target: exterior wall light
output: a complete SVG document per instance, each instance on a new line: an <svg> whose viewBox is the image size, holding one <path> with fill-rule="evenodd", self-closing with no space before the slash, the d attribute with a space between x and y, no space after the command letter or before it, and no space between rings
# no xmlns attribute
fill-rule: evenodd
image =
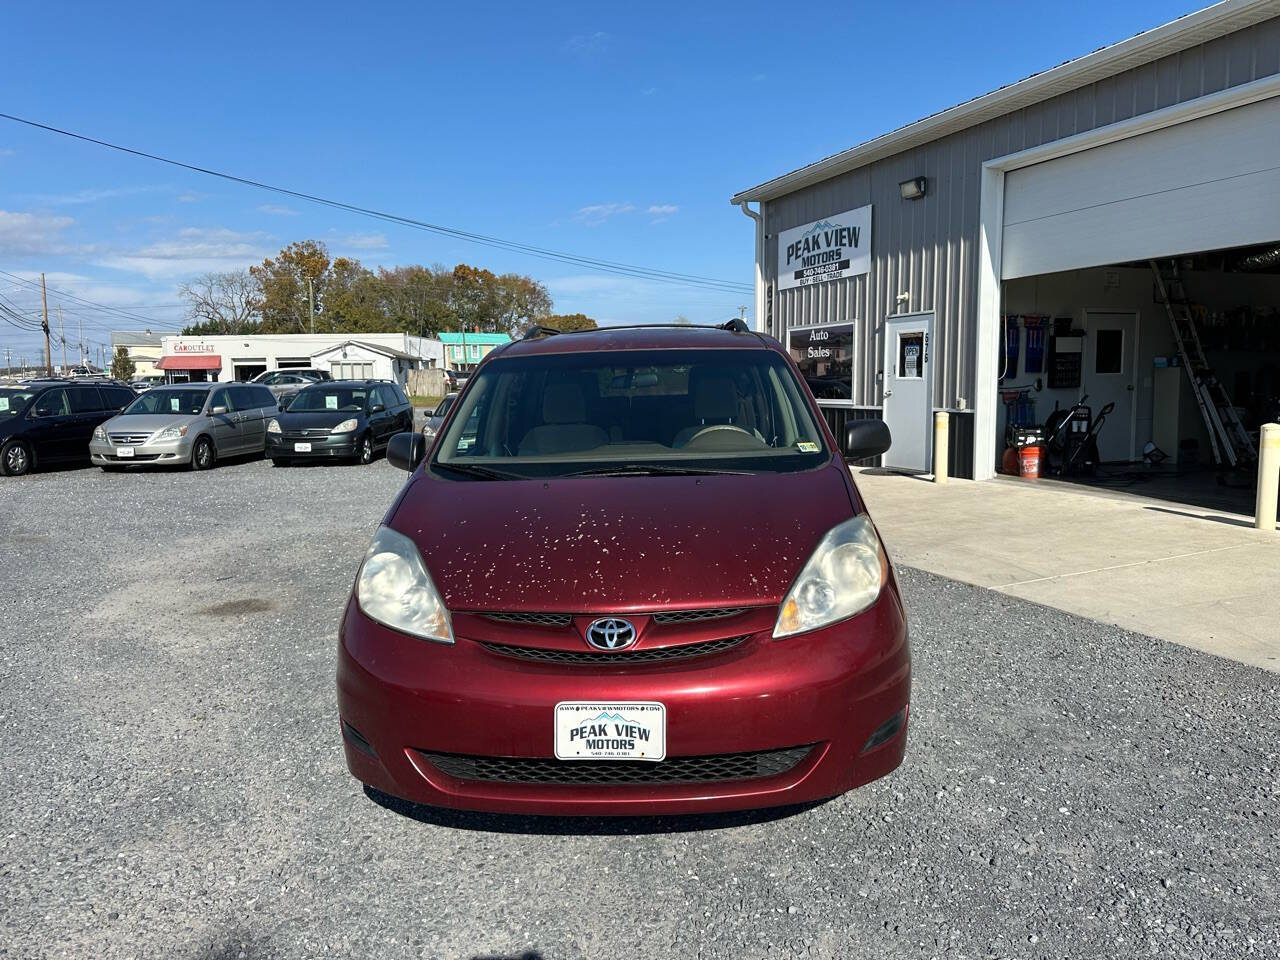
<svg viewBox="0 0 1280 960"><path fill-rule="evenodd" d="M906 200L912 200L921 198L925 196L927 191L927 178L922 176L903 181L899 183L901 197Z"/></svg>

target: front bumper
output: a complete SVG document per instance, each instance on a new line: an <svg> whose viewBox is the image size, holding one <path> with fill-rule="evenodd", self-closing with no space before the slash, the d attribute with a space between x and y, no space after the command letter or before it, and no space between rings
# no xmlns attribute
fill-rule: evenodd
<svg viewBox="0 0 1280 960"><path fill-rule="evenodd" d="M339 434L328 434L320 436L298 436L267 433L266 454L270 459L349 458L356 455L355 432ZM310 450L299 451L295 446L300 443L310 445Z"/></svg>
<svg viewBox="0 0 1280 960"><path fill-rule="evenodd" d="M92 440L89 447L91 463L98 466L161 466L190 462L193 437L187 436L174 441L136 444L113 444L109 441ZM118 454L121 449L133 451L130 455L122 456Z"/></svg>
<svg viewBox="0 0 1280 960"><path fill-rule="evenodd" d="M688 814L796 804L829 798L888 774L902 763L911 674L907 630L896 588L891 584L871 608L849 621L801 636L775 641L771 636L776 607L753 610L748 637L728 650L689 659L621 666L528 661L497 653L482 644L511 642L522 628L497 625L477 615L454 614L455 646L415 639L369 620L352 599L340 630L338 701L348 770L363 783L408 801L443 807L505 813L592 815ZM661 701L667 709L667 758L690 770L733 770L734 780L652 776L640 782L590 782L575 770L556 783L557 773L580 761L554 761L553 710L557 701ZM897 732L870 748L869 740L897 718Z"/></svg>

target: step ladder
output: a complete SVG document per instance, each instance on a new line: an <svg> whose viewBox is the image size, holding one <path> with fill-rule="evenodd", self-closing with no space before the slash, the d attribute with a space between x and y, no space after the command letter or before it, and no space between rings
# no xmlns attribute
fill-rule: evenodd
<svg viewBox="0 0 1280 960"><path fill-rule="evenodd" d="M1224 387L1206 360L1194 316L1180 276L1176 260L1170 260L1163 266L1154 259L1150 262L1160 299L1165 305L1180 360L1186 371L1207 429L1215 463L1235 467L1257 459L1257 449L1252 436L1243 424Z"/></svg>

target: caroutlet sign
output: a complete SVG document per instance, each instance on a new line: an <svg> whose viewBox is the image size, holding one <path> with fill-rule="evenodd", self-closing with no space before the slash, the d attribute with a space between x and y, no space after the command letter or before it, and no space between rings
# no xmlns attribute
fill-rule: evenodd
<svg viewBox="0 0 1280 960"><path fill-rule="evenodd" d="M777 288L781 290L865 274L869 271L872 222L872 206L869 205L786 230L779 234Z"/></svg>

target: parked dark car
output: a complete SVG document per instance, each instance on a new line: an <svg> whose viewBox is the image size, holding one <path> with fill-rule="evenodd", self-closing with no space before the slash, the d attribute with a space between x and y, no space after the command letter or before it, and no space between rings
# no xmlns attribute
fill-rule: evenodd
<svg viewBox="0 0 1280 960"><path fill-rule="evenodd" d="M387 459L413 473L366 551L339 632L337 701L348 768L372 789L413 803L510 814L569 815L688 814L820 801L884 776L900 765L906 745L911 668L906 618L890 562L844 460L878 455L890 447L883 421L851 422L838 442L783 346L735 322L723 328L647 327L536 335L495 350L481 363L432 445L416 432L393 437Z"/></svg>
<svg viewBox="0 0 1280 960"><path fill-rule="evenodd" d="M9 476L23 475L40 466L58 463L89 462L89 443L96 426L113 417L136 398L135 392L124 384L76 382L65 380L35 380L16 387L0 387L0 471Z"/></svg>
<svg viewBox="0 0 1280 960"><path fill-rule="evenodd" d="M446 369L444 372L449 391L455 392L460 391L462 387L466 384L470 376L469 372Z"/></svg>
<svg viewBox="0 0 1280 960"><path fill-rule="evenodd" d="M378 451L384 450L395 433L413 430L413 409L406 395L396 383L388 380L341 380L308 385L268 424L266 452L276 466L283 466L302 459L354 459L361 463L370 463Z"/></svg>

